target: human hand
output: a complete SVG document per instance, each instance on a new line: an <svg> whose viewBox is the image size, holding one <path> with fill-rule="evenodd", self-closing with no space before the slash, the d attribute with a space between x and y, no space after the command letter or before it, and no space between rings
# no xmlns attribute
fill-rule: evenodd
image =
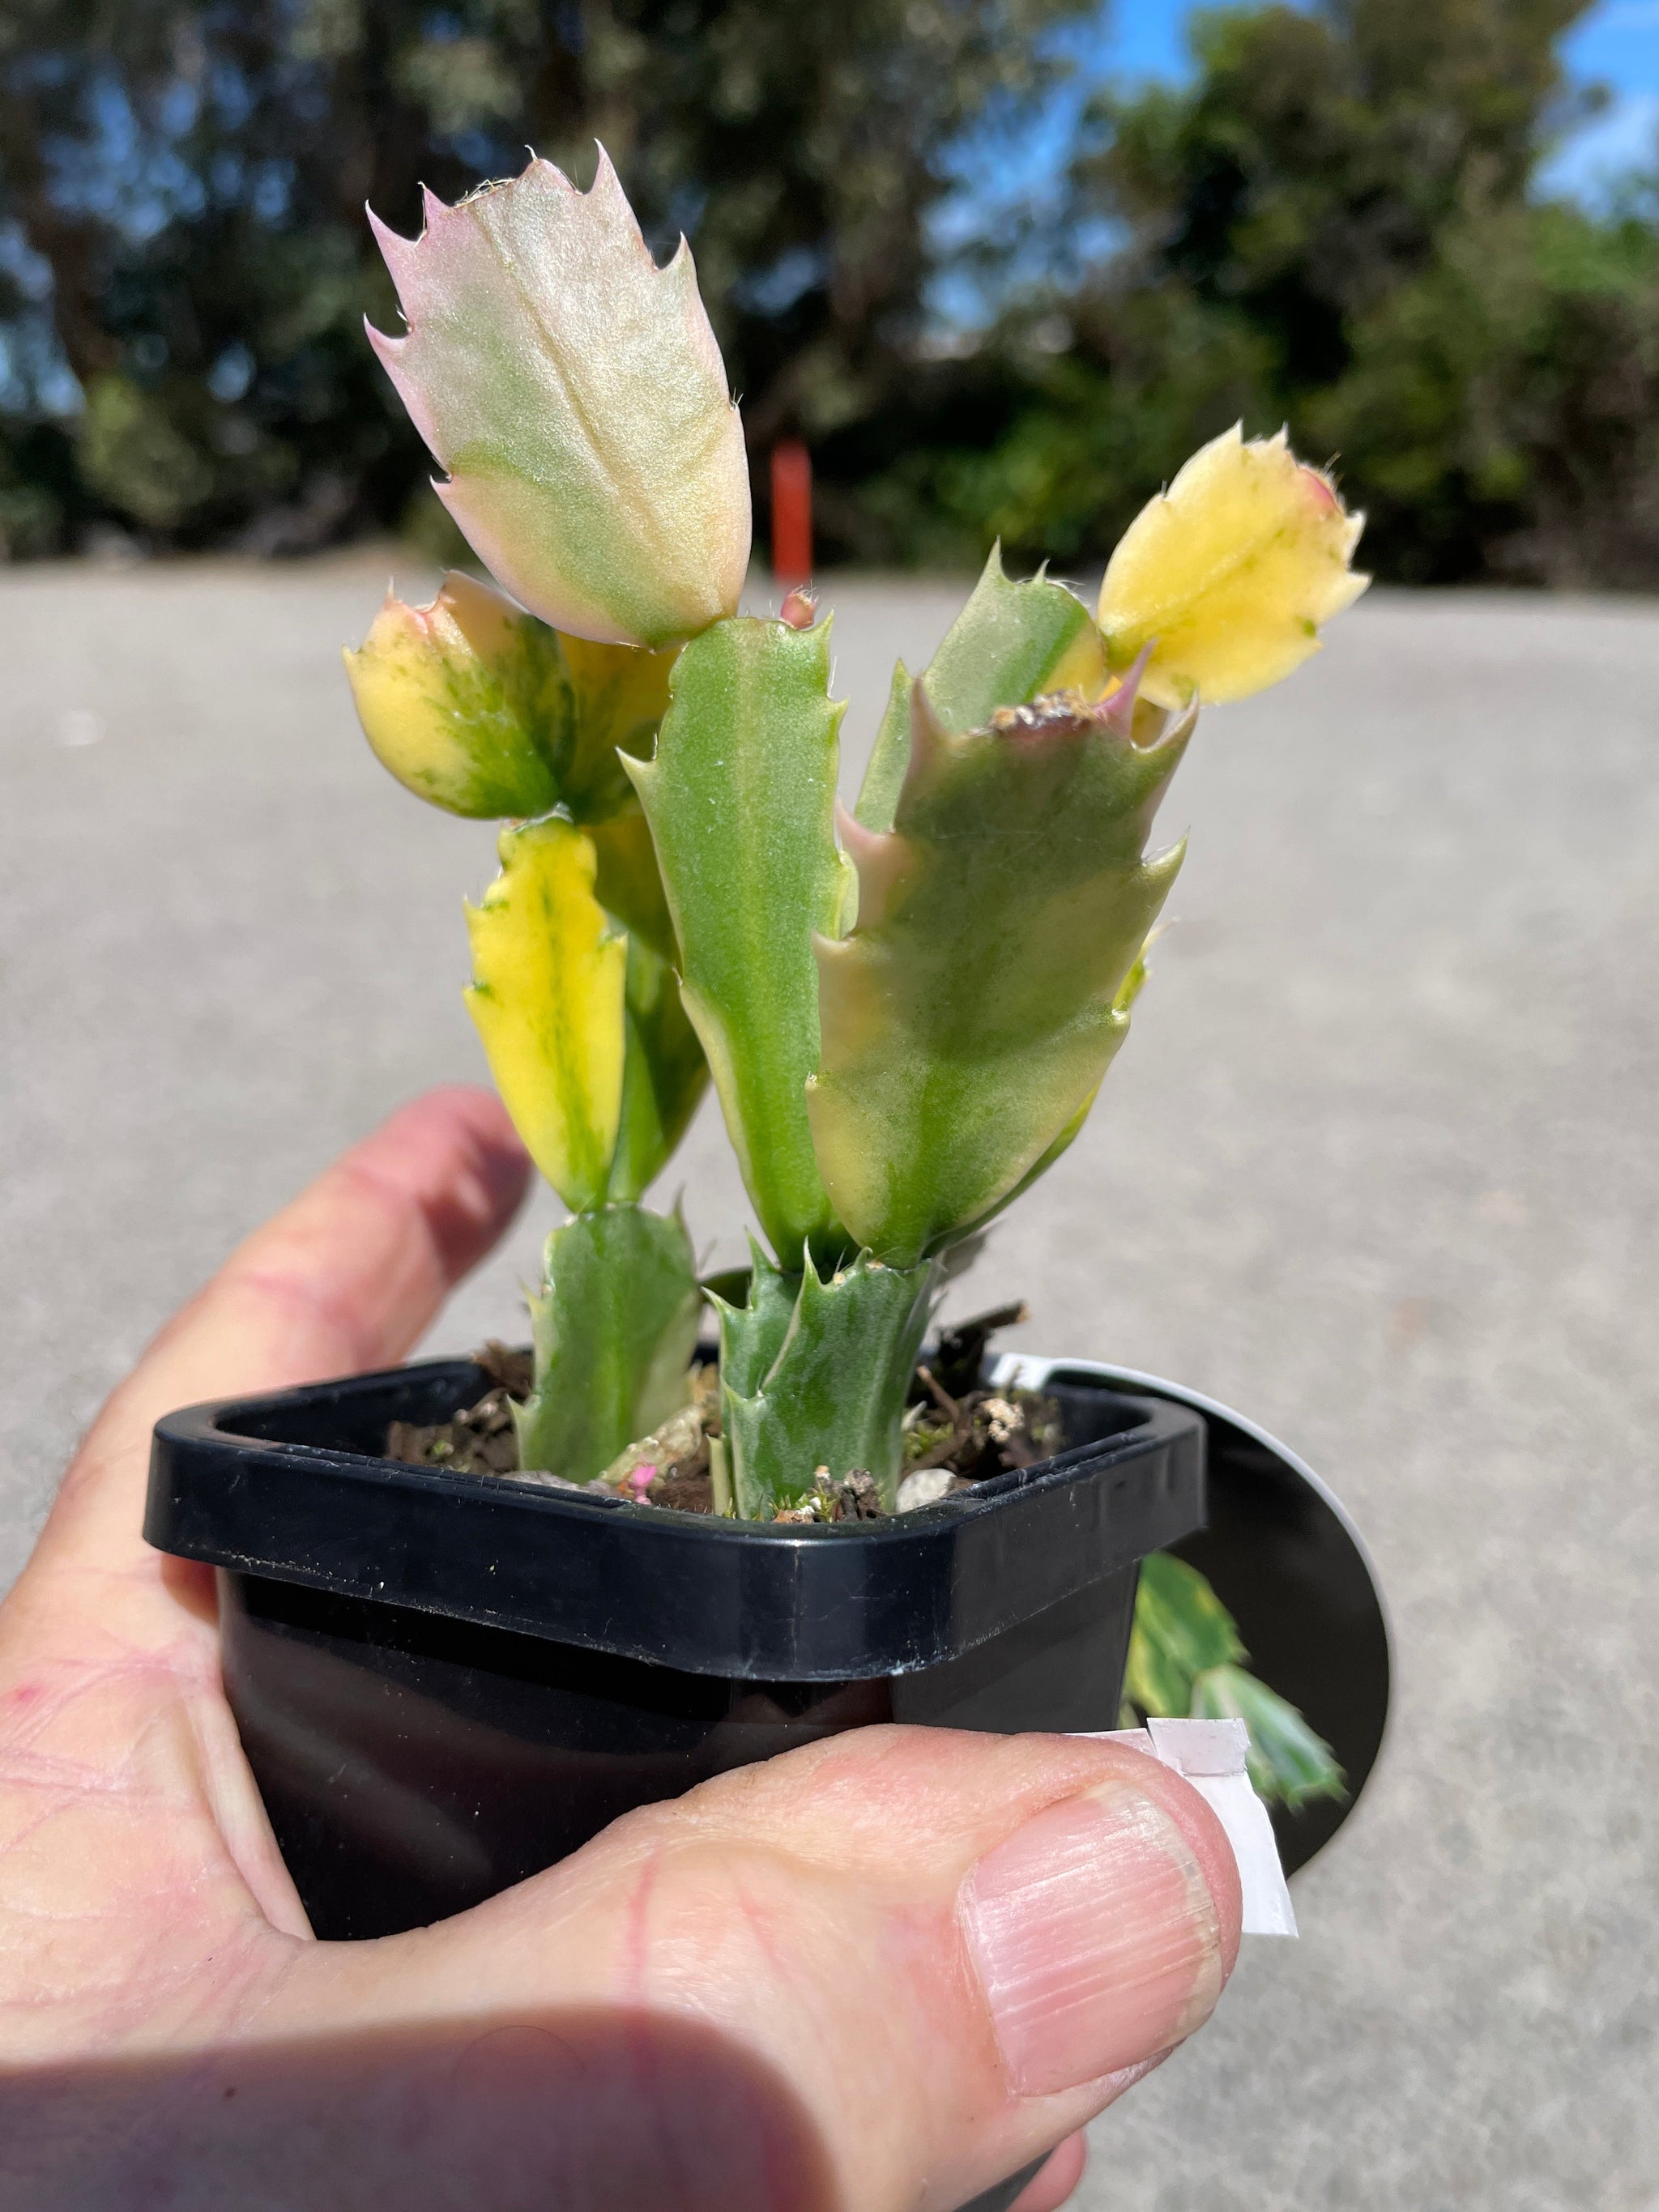
<svg viewBox="0 0 1659 2212"><path fill-rule="evenodd" d="M113 1395L75 1461L31 1563L0 1611L0 2204L42 2212L353 2212L368 2206L522 2212L947 2212L1060 2143L1020 2209L1044 2212L1068 2196L1083 2166L1079 2129L1206 2017L1237 1951L1238 1881L1220 1827L1184 1782L1132 1750L1063 1738L866 1729L729 1775L624 1819L561 1865L445 1923L373 1942L315 1942L271 1837L221 1688L211 1571L150 1552L139 1536L151 1425L177 1406L391 1363L418 1338L450 1288L494 1244L522 1196L526 1165L501 1108L483 1091L448 1090L407 1107L241 1247Z"/></svg>

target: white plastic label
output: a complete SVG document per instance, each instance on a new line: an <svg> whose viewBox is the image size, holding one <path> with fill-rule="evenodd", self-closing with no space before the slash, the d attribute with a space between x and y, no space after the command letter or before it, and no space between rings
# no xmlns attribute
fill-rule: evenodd
<svg viewBox="0 0 1659 2212"><path fill-rule="evenodd" d="M1181 1774L1208 1802L1227 1834L1239 1871L1243 1896L1243 1930L1244 1934L1295 1937L1298 1930L1268 1813L1250 1783L1247 1768L1248 1729L1243 1719L1153 1719L1142 1729L1108 1732L1085 1732L1089 1740L1120 1743L1154 1758Z"/></svg>

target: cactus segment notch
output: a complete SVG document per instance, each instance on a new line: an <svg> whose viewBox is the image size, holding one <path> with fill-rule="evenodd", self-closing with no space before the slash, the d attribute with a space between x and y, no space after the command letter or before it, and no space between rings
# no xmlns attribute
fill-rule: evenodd
<svg viewBox="0 0 1659 2212"><path fill-rule="evenodd" d="M740 1310L717 1301L721 1330L722 1428L739 1517L765 1519L810 1493L819 1469L833 1481L860 1469L872 1475L884 1508L894 1510L902 1457L902 1424L908 1390L939 1289L939 1268L931 1261L908 1269L888 1268L865 1253L825 1278L808 1258L801 1275L784 1276L757 1249L748 1303Z"/></svg>
<svg viewBox="0 0 1659 2212"><path fill-rule="evenodd" d="M579 1214L546 1240L542 1286L530 1299L536 1380L531 1398L515 1411L521 1466L585 1483L600 1474L631 1442L650 1434L689 1400L688 1376L701 1303L690 1238L680 1218L623 1204Z"/></svg>
<svg viewBox="0 0 1659 2212"><path fill-rule="evenodd" d="M684 1003L705 1049L747 1189L775 1254L791 1263L806 1243L821 1261L835 1262L854 1249L835 1218L819 1173L806 1117L805 1082L818 1062L818 984L813 935L838 936L854 890L850 866L836 845L833 825L841 705L829 699L829 623L800 633L777 621L738 618L717 623L684 648L672 675L672 700L652 762L629 763L653 834L680 953Z"/></svg>
<svg viewBox="0 0 1659 2212"><path fill-rule="evenodd" d="M751 1256L740 1306L732 1304L708 1281L702 1285L707 1299L715 1309L721 1327L721 1386L744 1399L758 1394L785 1340L798 1298L800 1278L782 1273L775 1266L751 1235L748 1239Z"/></svg>
<svg viewBox="0 0 1659 2212"><path fill-rule="evenodd" d="M923 678L933 714L946 731L958 734L986 726L997 708L1024 704L1044 694L1072 690L1090 701L1100 696L1109 680L1104 647L1089 611L1069 590L1042 575L1018 582L1007 578L996 545L974 591L931 661ZM901 662L895 670L891 690L854 815L862 827L879 833L890 830L910 754L913 678Z"/></svg>
<svg viewBox="0 0 1659 2212"><path fill-rule="evenodd" d="M982 1223L1075 1128L1128 1028L1126 991L1182 854L1142 858L1153 814L1191 733L1191 714L1169 727L1154 710L1136 708L1132 686L1093 708L1066 696L993 718L1004 726L954 736L934 717L925 684L912 697L913 748L893 829L884 836L844 823L860 878L859 923L848 939L818 942L823 1059L807 1097L819 1162L833 1204L857 1241L896 1267L910 1266Z"/></svg>

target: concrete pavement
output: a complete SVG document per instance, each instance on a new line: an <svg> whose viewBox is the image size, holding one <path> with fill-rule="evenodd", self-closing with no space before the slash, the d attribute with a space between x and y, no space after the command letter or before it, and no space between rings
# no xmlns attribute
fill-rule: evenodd
<svg viewBox="0 0 1659 2212"><path fill-rule="evenodd" d="M1090 2211L1633 2212L1659 2205L1659 1692L1658 1387L1659 607L1638 602L1377 595L1336 627L1327 653L1279 692L1207 717L1164 817L1194 841L1152 981L1089 1131L1002 1229L962 1303L1020 1290L1034 1309L1026 1343L1169 1374L1250 1412L1328 1475L1366 1530L1394 1601L1401 1674L1395 1736L1366 1806L1297 1887L1303 1942L1251 1947L1215 2024L1097 2126ZM385 1111L424 1084L483 1071L458 993L467 968L459 902L489 878L490 833L434 815L395 790L356 735L336 653L371 619L384 574L358 558L306 568L0 571L0 1582L16 1568L76 1433L155 1326L237 1237ZM860 579L832 588L852 755L867 745L896 651L922 659L961 596L955 588ZM703 1118L671 1174L710 1254L738 1254L743 1200L716 1119ZM550 1200L455 1302L434 1345L510 1332Z"/></svg>

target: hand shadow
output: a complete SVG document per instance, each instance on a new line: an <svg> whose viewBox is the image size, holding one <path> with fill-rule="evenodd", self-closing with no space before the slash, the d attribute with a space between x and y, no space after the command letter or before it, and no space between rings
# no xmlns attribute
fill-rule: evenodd
<svg viewBox="0 0 1659 2212"><path fill-rule="evenodd" d="M820 2127L791 2084L757 2057L698 2022L639 2011L584 2009L351 2036L236 2043L173 2059L88 2060L9 2068L0 2078L0 2205L10 2212L847 2212Z"/></svg>

